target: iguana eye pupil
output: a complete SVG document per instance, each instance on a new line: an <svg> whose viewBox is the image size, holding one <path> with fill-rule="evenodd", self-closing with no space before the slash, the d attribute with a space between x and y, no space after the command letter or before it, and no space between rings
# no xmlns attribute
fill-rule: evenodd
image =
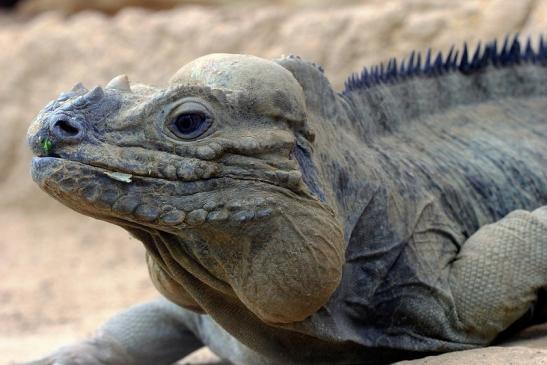
<svg viewBox="0 0 547 365"><path fill-rule="evenodd" d="M179 137L187 139L197 137L204 133L207 130L211 123L210 118L206 114L199 112L187 112L178 115L174 118L171 127L172 132Z"/></svg>
<svg viewBox="0 0 547 365"><path fill-rule="evenodd" d="M177 118L177 122L176 123L177 127L181 133L185 134L190 133L196 130L199 126L202 120L201 116L194 114L183 114Z"/></svg>

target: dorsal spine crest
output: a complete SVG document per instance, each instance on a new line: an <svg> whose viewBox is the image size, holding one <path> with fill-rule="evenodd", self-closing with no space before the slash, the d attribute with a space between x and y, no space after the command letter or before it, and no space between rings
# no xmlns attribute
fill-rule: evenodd
<svg viewBox="0 0 547 365"><path fill-rule="evenodd" d="M500 50L497 40L487 43L483 48L479 41L471 57L468 45L464 43L461 53L452 46L445 57L440 50L433 56L432 49L427 49L422 67L422 54L413 50L407 60L400 61L400 67L397 66L398 62L395 58L391 58L386 65L382 63L369 68L365 67L360 73L354 73L346 80L343 94L347 94L353 91L368 89L380 84L390 84L418 76L427 77L438 76L450 72L459 72L466 74L477 72L490 66L497 67L505 67L525 63L547 65L547 47L542 34L539 38L537 49L533 48L531 37L528 37L523 48L517 34L510 40L509 36L505 37Z"/></svg>

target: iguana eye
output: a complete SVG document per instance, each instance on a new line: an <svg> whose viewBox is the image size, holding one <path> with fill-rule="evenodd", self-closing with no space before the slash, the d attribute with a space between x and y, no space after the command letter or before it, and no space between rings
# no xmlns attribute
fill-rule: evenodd
<svg viewBox="0 0 547 365"><path fill-rule="evenodd" d="M202 105L195 103L186 103L177 109L173 117L168 121L167 128L177 137L183 139L193 139L199 137L208 130L212 123L213 119L209 112Z"/></svg>
<svg viewBox="0 0 547 365"><path fill-rule="evenodd" d="M197 137L207 130L210 124L209 117L203 113L197 112L191 112L189 113L183 113L178 115L173 119L172 124L172 131L178 136L182 138L193 138Z"/></svg>

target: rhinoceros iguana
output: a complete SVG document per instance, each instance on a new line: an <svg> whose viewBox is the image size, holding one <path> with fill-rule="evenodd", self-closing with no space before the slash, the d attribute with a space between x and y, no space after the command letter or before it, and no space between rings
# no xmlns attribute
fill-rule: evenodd
<svg viewBox="0 0 547 365"><path fill-rule="evenodd" d="M94 337L63 349L32 364L170 364L205 344L225 359L242 364L358 364L381 363L485 345L530 313L547 281L547 49L542 38L538 45L522 44L515 38L498 47L494 41L468 55L468 48L434 56L413 53L404 63L391 62L350 77L342 94L334 92L319 66L291 56L272 61L246 55L210 54L181 67L165 89L129 83L125 75L113 79L104 89L98 86L89 91L80 84L43 108L28 131L28 140L35 155L32 165L33 179L49 194L77 212L121 226L145 244L151 281L166 298L133 307L109 320Z"/></svg>

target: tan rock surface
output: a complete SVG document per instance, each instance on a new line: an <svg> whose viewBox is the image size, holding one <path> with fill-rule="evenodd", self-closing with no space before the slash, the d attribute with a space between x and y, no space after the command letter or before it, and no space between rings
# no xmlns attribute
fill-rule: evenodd
<svg viewBox="0 0 547 365"><path fill-rule="evenodd" d="M491 365L497 364L510 365L543 365L547 364L547 350L532 349L521 347L489 347L486 348L450 353L437 356L433 356L418 360L398 362L397 365Z"/></svg>
<svg viewBox="0 0 547 365"><path fill-rule="evenodd" d="M127 7L141 7L154 10L169 9L179 5L198 4L208 5L222 2L221 1L209 0L23 0L17 6L17 12L27 15L30 15L48 11L57 11L69 14L87 10L97 10L109 14L113 14Z"/></svg>
<svg viewBox="0 0 547 365"><path fill-rule="evenodd" d="M17 11L24 15L31 15L53 10L69 14L87 10L97 10L109 14L113 14L127 7L139 7L158 10L163 9L169 9L177 6L188 5L205 5L210 6L221 5L248 4L250 3L264 5L270 4L287 5L292 6L296 4L316 6L319 3L326 4L331 0L21 0L17 7ZM358 2L355 0L337 0L336 4L340 5Z"/></svg>
<svg viewBox="0 0 547 365"><path fill-rule="evenodd" d="M123 10L113 17L91 12L82 12L67 18L55 13L46 13L24 22L0 15L0 176L0 330L0 363L30 359L91 332L98 324L123 307L156 295L147 277L140 244L119 228L80 216L65 209L35 188L28 174L30 155L24 143L24 135L30 121L37 111L61 92L81 80L87 85L104 84L115 74L127 73L132 80L161 85L183 64L201 55L213 52L249 53L268 58L294 53L322 64L334 85L339 89L348 73L392 56L404 56L413 49L439 48L443 49L466 40L472 42L520 31L522 35L547 30L547 0L502 1L498 0L441 1L437 0L369 0L362 4L335 8L326 5L294 9L289 7L184 7L168 11L152 13L136 9ZM544 353L520 348L513 350L485 349L463 355L462 359L490 357L489 363L501 363L514 354L531 361Z"/></svg>

